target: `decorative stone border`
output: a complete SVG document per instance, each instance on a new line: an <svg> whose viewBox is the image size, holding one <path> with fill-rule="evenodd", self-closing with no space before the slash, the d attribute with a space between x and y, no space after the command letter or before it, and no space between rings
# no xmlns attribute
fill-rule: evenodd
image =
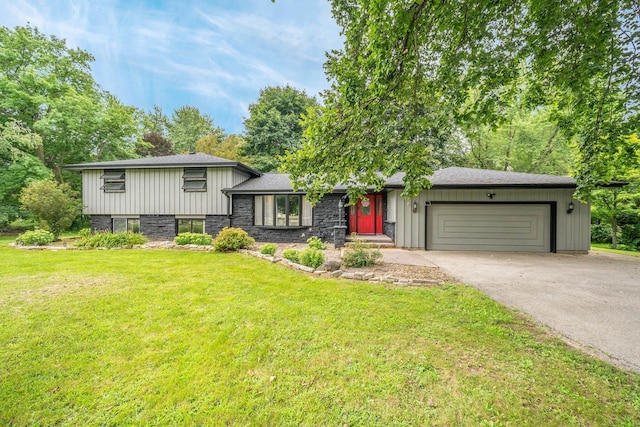
<svg viewBox="0 0 640 427"><path fill-rule="evenodd" d="M362 281L366 281L374 283L383 283L401 286L430 286L443 285L444 281L429 279L416 279L400 278L392 276L376 276L374 272L347 272L342 270L338 270L330 272L325 270L316 269L292 262L283 258L262 254L257 251L245 250L241 250L241 252L254 257L263 259L273 263L281 263L298 270L319 275L323 275L327 274L331 277Z"/></svg>
<svg viewBox="0 0 640 427"><path fill-rule="evenodd" d="M215 251L212 245L196 245L192 244L184 245L178 245L171 241L151 241L141 245L134 245L125 247L109 248L85 248L72 246L22 245L11 243L7 246L17 249L30 250L50 250L54 251L65 250L111 250L134 249L164 249L179 250L202 251Z"/></svg>

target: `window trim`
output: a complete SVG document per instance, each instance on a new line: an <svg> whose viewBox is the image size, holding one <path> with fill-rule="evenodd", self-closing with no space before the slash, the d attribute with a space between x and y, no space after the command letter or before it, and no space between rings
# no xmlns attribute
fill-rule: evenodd
<svg viewBox="0 0 640 427"><path fill-rule="evenodd" d="M182 177L183 181L182 188L184 192L207 192L207 167L202 167L200 168L196 167L194 168L184 168ZM190 187L195 184L196 185L202 185L202 187ZM197 171L203 173L199 174L196 174Z"/></svg>
<svg viewBox="0 0 640 427"><path fill-rule="evenodd" d="M310 204L306 201L306 196L302 194L284 193L270 194L254 195L254 226L271 229L305 229L313 226L313 209ZM291 225L290 215L291 203L292 198L298 199L298 225ZM285 221L284 225L278 225L278 197L285 197ZM267 196L268 197L272 198L271 204L266 201ZM311 215L307 215L306 209L311 210Z"/></svg>
<svg viewBox="0 0 640 427"><path fill-rule="evenodd" d="M99 188L105 193L124 193L126 190L126 169L104 169L100 179L104 180L103 181L103 185ZM108 188L112 186L117 188Z"/></svg>

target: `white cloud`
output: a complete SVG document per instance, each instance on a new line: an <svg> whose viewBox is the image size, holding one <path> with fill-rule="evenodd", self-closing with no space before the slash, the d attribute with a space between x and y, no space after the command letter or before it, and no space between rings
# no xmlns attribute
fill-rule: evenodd
<svg viewBox="0 0 640 427"><path fill-rule="evenodd" d="M185 5L181 0L170 0L156 3L142 0L119 1L71 0L15 0L5 5L0 25L11 27L31 23L44 33L67 39L68 46L79 47L92 53L96 59L93 67L95 80L125 102L145 108L158 104L166 110L177 107L176 102L197 102L203 105L193 104L216 119L216 115L228 117L228 123L220 123L231 132L238 132L248 105L256 100L259 90L269 85L289 84L312 95L327 87L322 68L325 50L340 47L339 32L329 15L327 0L279 0L274 4L266 0L223 0L212 3L194 1Z"/></svg>

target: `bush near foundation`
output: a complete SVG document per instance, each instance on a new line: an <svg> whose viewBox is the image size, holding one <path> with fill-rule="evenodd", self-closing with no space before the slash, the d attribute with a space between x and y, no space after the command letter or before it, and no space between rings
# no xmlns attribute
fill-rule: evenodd
<svg viewBox="0 0 640 427"><path fill-rule="evenodd" d="M174 239L174 242L178 245L189 245L189 244L206 246L212 244L213 238L211 235L207 234L197 233L186 232L178 234Z"/></svg>
<svg viewBox="0 0 640 427"><path fill-rule="evenodd" d="M76 247L93 248L114 248L131 247L135 245L140 245L145 243L149 240L143 235L138 233L122 232L124 233L99 232L92 235L87 235L83 230L81 239L76 242Z"/></svg>
<svg viewBox="0 0 640 427"><path fill-rule="evenodd" d="M255 240L251 237L241 228L226 227L221 230L213 241L213 246L216 251L225 252L237 251L248 247L254 244Z"/></svg>
<svg viewBox="0 0 640 427"><path fill-rule="evenodd" d="M266 255L271 255L271 256L275 255L275 253L277 249L277 245L273 243L269 243L262 245L260 248L260 253Z"/></svg>

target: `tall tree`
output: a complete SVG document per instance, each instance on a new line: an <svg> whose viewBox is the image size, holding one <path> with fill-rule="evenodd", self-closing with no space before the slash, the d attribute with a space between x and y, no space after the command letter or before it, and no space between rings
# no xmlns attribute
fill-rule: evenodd
<svg viewBox="0 0 640 427"><path fill-rule="evenodd" d="M604 163L610 165L606 177L607 181L616 180L630 183L625 187L602 188L594 191L592 214L594 219L609 226L611 238L612 247L616 248L618 244L618 235L621 225L625 224L631 227L637 227L637 241L629 243L636 248L640 249L640 140L636 133L627 137L619 139L617 144L605 155L611 159L604 159Z"/></svg>
<svg viewBox="0 0 640 427"><path fill-rule="evenodd" d="M200 139L196 145L196 151L199 152L227 159L243 162L245 161L244 157L240 154L246 142L242 136L234 134L227 136L224 140L219 140L215 134L212 134Z"/></svg>
<svg viewBox="0 0 640 427"><path fill-rule="evenodd" d="M148 157L163 156L175 154L175 152L172 142L160 134L155 132L150 132L144 134L141 142L136 146L135 151L137 155L144 157Z"/></svg>
<svg viewBox="0 0 640 427"><path fill-rule="evenodd" d="M174 111L171 118L167 124L169 138L173 144L176 151L182 153L195 151L197 141L207 135L214 134L222 140L225 136L223 128L214 126L214 121L210 116L200 113L198 108L190 106L183 106Z"/></svg>
<svg viewBox="0 0 640 427"><path fill-rule="evenodd" d="M283 156L287 151L296 150L301 146L304 127L301 116L306 113L308 108L317 106L317 100L303 92L288 86L282 87L278 86L261 89L259 99L249 106L249 117L244 120L246 144L243 149L243 155L247 156L250 163L258 169L267 172L277 169L280 164L279 156Z"/></svg>
<svg viewBox="0 0 640 427"><path fill-rule="evenodd" d="M467 162L470 166L488 169L546 174L567 175L574 164L574 157L570 142L558 126L550 120L548 111L541 109L529 111L521 107L508 107L506 115L506 121L494 129L488 126L482 126L467 134L468 147Z"/></svg>
<svg viewBox="0 0 640 427"><path fill-rule="evenodd" d="M19 197L21 190L31 182L46 179L50 177L51 171L47 168L36 158L28 154L26 154L15 159L11 160L0 161L0 227L4 227L9 223L21 216Z"/></svg>
<svg viewBox="0 0 640 427"><path fill-rule="evenodd" d="M12 29L0 27L0 124L12 123L38 136L37 145L27 150L53 171L58 179L62 180L61 166L65 163L128 157L133 156L133 148L139 136L138 120L136 109L122 104L113 96L99 87L93 79L90 67L93 57L85 50L68 48L65 41L54 36L46 37L35 28L28 26Z"/></svg>
<svg viewBox="0 0 640 427"><path fill-rule="evenodd" d="M640 75L637 71L640 60L640 8L635 0L578 0L567 2L552 0L514 2L510 0L466 0L459 2L435 2L423 0L371 1L359 0L332 0L333 14L345 37L343 49L329 53L325 68L332 87L323 94L324 105L310 114L304 147L290 156L286 164L296 187L305 189L317 196L329 191L337 182L351 183L350 196L359 196L370 186L380 187L384 180L378 172L388 176L399 170L406 171L404 195L414 195L428 186L429 162L435 143L430 135L469 125L498 125L504 116L505 107L512 104L523 66L529 81L527 99L531 106L557 106L554 120L567 136L578 135L580 155L577 176L582 196L588 197L589 191L606 176L605 154L611 145L637 127L640 107Z"/></svg>

